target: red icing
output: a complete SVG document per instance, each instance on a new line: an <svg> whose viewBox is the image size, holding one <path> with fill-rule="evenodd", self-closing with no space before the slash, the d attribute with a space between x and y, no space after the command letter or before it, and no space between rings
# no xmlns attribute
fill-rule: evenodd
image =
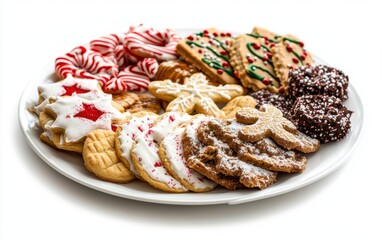
<svg viewBox="0 0 382 240"><path fill-rule="evenodd" d="M253 44L252 42L253 47L257 50L260 49L261 46L258 44L254 42Z"/></svg>
<svg viewBox="0 0 382 240"><path fill-rule="evenodd" d="M192 41L193 39L194 41L194 38L191 34L190 37L189 35L187 39Z"/></svg>
<svg viewBox="0 0 382 240"><path fill-rule="evenodd" d="M223 55L227 54L227 51L226 50L222 50L220 53Z"/></svg>
<svg viewBox="0 0 382 240"><path fill-rule="evenodd" d="M74 93L81 94L90 92L90 90L86 90L79 87L77 83L73 84L75 85L69 86L64 86L62 87L66 90L65 91L61 96L72 96Z"/></svg>
<svg viewBox="0 0 382 240"><path fill-rule="evenodd" d="M217 73L221 75L222 73L223 75L224 71L220 69L216 71L218 72Z"/></svg>
<svg viewBox="0 0 382 240"><path fill-rule="evenodd" d="M76 118L83 118L88 119L94 122L96 122L105 112L99 110L92 104L90 104L82 103L82 110L73 116Z"/></svg>
<svg viewBox="0 0 382 240"><path fill-rule="evenodd" d="M269 78L265 78L261 81L266 85L269 85L270 83L271 82Z"/></svg>
<svg viewBox="0 0 382 240"><path fill-rule="evenodd" d="M304 47L304 43L303 42L299 42L299 46L302 47Z"/></svg>
<svg viewBox="0 0 382 240"><path fill-rule="evenodd" d="M292 58L292 61L297 64L298 62L299 64L299 60L296 58Z"/></svg>

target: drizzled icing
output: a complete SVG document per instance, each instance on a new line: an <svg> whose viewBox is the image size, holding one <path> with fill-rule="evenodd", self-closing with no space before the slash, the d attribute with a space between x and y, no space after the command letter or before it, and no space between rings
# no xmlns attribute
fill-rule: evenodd
<svg viewBox="0 0 382 240"><path fill-rule="evenodd" d="M132 147L135 140L138 135L143 134L143 132L148 132L153 125L158 116L149 114L142 117L138 117L134 116L127 122L121 126L121 131L118 137L121 144L122 156L127 160L129 164L129 168L135 175L139 177L140 175L136 169L132 161L130 153Z"/></svg>
<svg viewBox="0 0 382 240"><path fill-rule="evenodd" d="M171 164L171 168L176 174L179 178L187 182L195 189L201 190L202 189L213 189L217 184L207 179L202 175L192 169L188 168L186 164L186 160L183 153L182 136L186 128L182 127L183 128L179 128L172 132L163 139L162 144L165 148L166 157ZM191 126L195 126L201 123L199 122L208 118L203 116L196 119L192 119L188 124Z"/></svg>
<svg viewBox="0 0 382 240"><path fill-rule="evenodd" d="M112 106L112 99L111 95L106 95L106 96L92 100L81 98L77 96L65 97L57 97L55 102L46 105L46 109L54 112L57 116L50 128L60 128L65 130L65 142L75 142L80 140L93 130L100 129L111 130L112 120L120 120L125 116L113 107Z"/></svg>
<svg viewBox="0 0 382 240"><path fill-rule="evenodd" d="M186 40L186 44L191 48L199 48L198 52L201 56L201 60L206 65L216 70L219 75L223 74L224 72L234 78L236 77L233 69L230 63L228 52L229 45L231 41L231 33L219 32L214 29L207 29L202 32L196 33L189 36Z"/></svg>
<svg viewBox="0 0 382 240"><path fill-rule="evenodd" d="M233 98L242 94L243 90L241 86L229 84L222 86L214 86L208 85L205 75L198 73L193 75L183 84L174 83L169 80L159 81L150 83L150 91L154 95L160 98L168 98L165 100L174 99L167 107L166 111L179 111L188 113L192 113L194 109L201 113L221 117L225 115L217 106L214 101L227 102Z"/></svg>
<svg viewBox="0 0 382 240"><path fill-rule="evenodd" d="M176 189L187 190L183 185L169 174L163 165L158 154L160 141L176 127L190 119L190 116L184 115L177 113L167 113L161 116L161 117L154 127L150 127L149 129L139 129L140 133L137 131L138 135L136 136L135 141L136 145L131 152L136 156L139 161L139 164L142 168L154 181L158 181L166 184L169 188Z"/></svg>
<svg viewBox="0 0 382 240"><path fill-rule="evenodd" d="M161 61L173 60L178 58L178 55L176 51L176 46L181 39L181 37L173 31L169 29L161 30L146 27L140 24L139 26L131 28L130 32L126 35L125 39L127 48L132 52L137 55L143 57L151 57Z"/></svg>

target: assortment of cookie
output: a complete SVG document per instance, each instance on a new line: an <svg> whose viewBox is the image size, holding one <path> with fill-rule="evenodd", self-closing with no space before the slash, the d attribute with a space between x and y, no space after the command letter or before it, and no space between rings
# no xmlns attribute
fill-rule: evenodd
<svg viewBox="0 0 382 240"><path fill-rule="evenodd" d="M305 44L295 36L276 34L256 26L251 32L234 36L230 33L213 28L206 29L183 38L171 29L159 30L138 25L121 34L111 34L77 47L55 60L55 68L59 81L38 86L39 102L34 109L42 130L41 141L60 150L81 153L86 170L103 180L118 183L127 183L135 180L144 181L156 188L168 192L206 192L220 186L230 190L245 188L263 189L276 182L278 173L296 173L304 171L309 161L305 154L318 151L321 144L343 139L351 129L350 118L352 113L343 103L347 98L348 77L341 71L332 67L314 64L313 56L305 49Z"/></svg>

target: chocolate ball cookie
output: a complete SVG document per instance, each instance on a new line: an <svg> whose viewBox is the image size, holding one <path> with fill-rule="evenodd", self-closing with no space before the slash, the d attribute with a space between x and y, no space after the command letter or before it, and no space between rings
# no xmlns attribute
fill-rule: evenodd
<svg viewBox="0 0 382 240"><path fill-rule="evenodd" d="M318 65L314 66L304 66L297 68L293 69L289 74L289 93L290 97L294 100L301 96L308 95L323 95L334 96L338 98L343 101L347 99L347 90L349 81L348 76L344 74L341 70L327 66L323 65Z"/></svg>
<svg viewBox="0 0 382 240"><path fill-rule="evenodd" d="M297 126L300 131L313 138L319 139L323 143L334 141L338 141L344 138L350 130L351 126L350 119L352 112L345 107L340 99L333 96L321 95L308 95L297 98L291 110L293 121Z"/></svg>
<svg viewBox="0 0 382 240"><path fill-rule="evenodd" d="M258 109L264 104L268 104L272 105L276 107L282 111L284 117L290 120L291 119L290 110L293 104L290 98L283 94L276 94L271 92L267 90L260 90L262 91L257 91L250 94L257 102L256 108Z"/></svg>

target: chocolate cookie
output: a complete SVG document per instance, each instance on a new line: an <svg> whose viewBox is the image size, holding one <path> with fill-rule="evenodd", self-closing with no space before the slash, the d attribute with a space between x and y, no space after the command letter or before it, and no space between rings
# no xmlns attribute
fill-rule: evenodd
<svg viewBox="0 0 382 240"><path fill-rule="evenodd" d="M346 75L340 70L328 66L322 65L318 65L314 66L304 66L291 70L289 74L289 93L292 99L296 99L298 97L306 95L323 95L334 96L342 100L342 101L348 99L347 92L348 84L349 80L347 75Z"/></svg>
<svg viewBox="0 0 382 240"><path fill-rule="evenodd" d="M333 96L321 95L307 95L298 98L292 108L292 113L294 122L298 127L299 130L304 133L313 138L319 139L323 144L331 141L338 141L344 138L349 131L351 127L350 119L352 112L345 107L340 99Z"/></svg>
<svg viewBox="0 0 382 240"><path fill-rule="evenodd" d="M257 102L256 108L258 109L264 104L269 104L274 106L281 110L281 113L282 111L284 117L290 120L291 118L290 110L293 104L293 103L289 97L283 94L276 94L271 92L267 90L263 90L255 92L254 92L249 96L252 96Z"/></svg>

